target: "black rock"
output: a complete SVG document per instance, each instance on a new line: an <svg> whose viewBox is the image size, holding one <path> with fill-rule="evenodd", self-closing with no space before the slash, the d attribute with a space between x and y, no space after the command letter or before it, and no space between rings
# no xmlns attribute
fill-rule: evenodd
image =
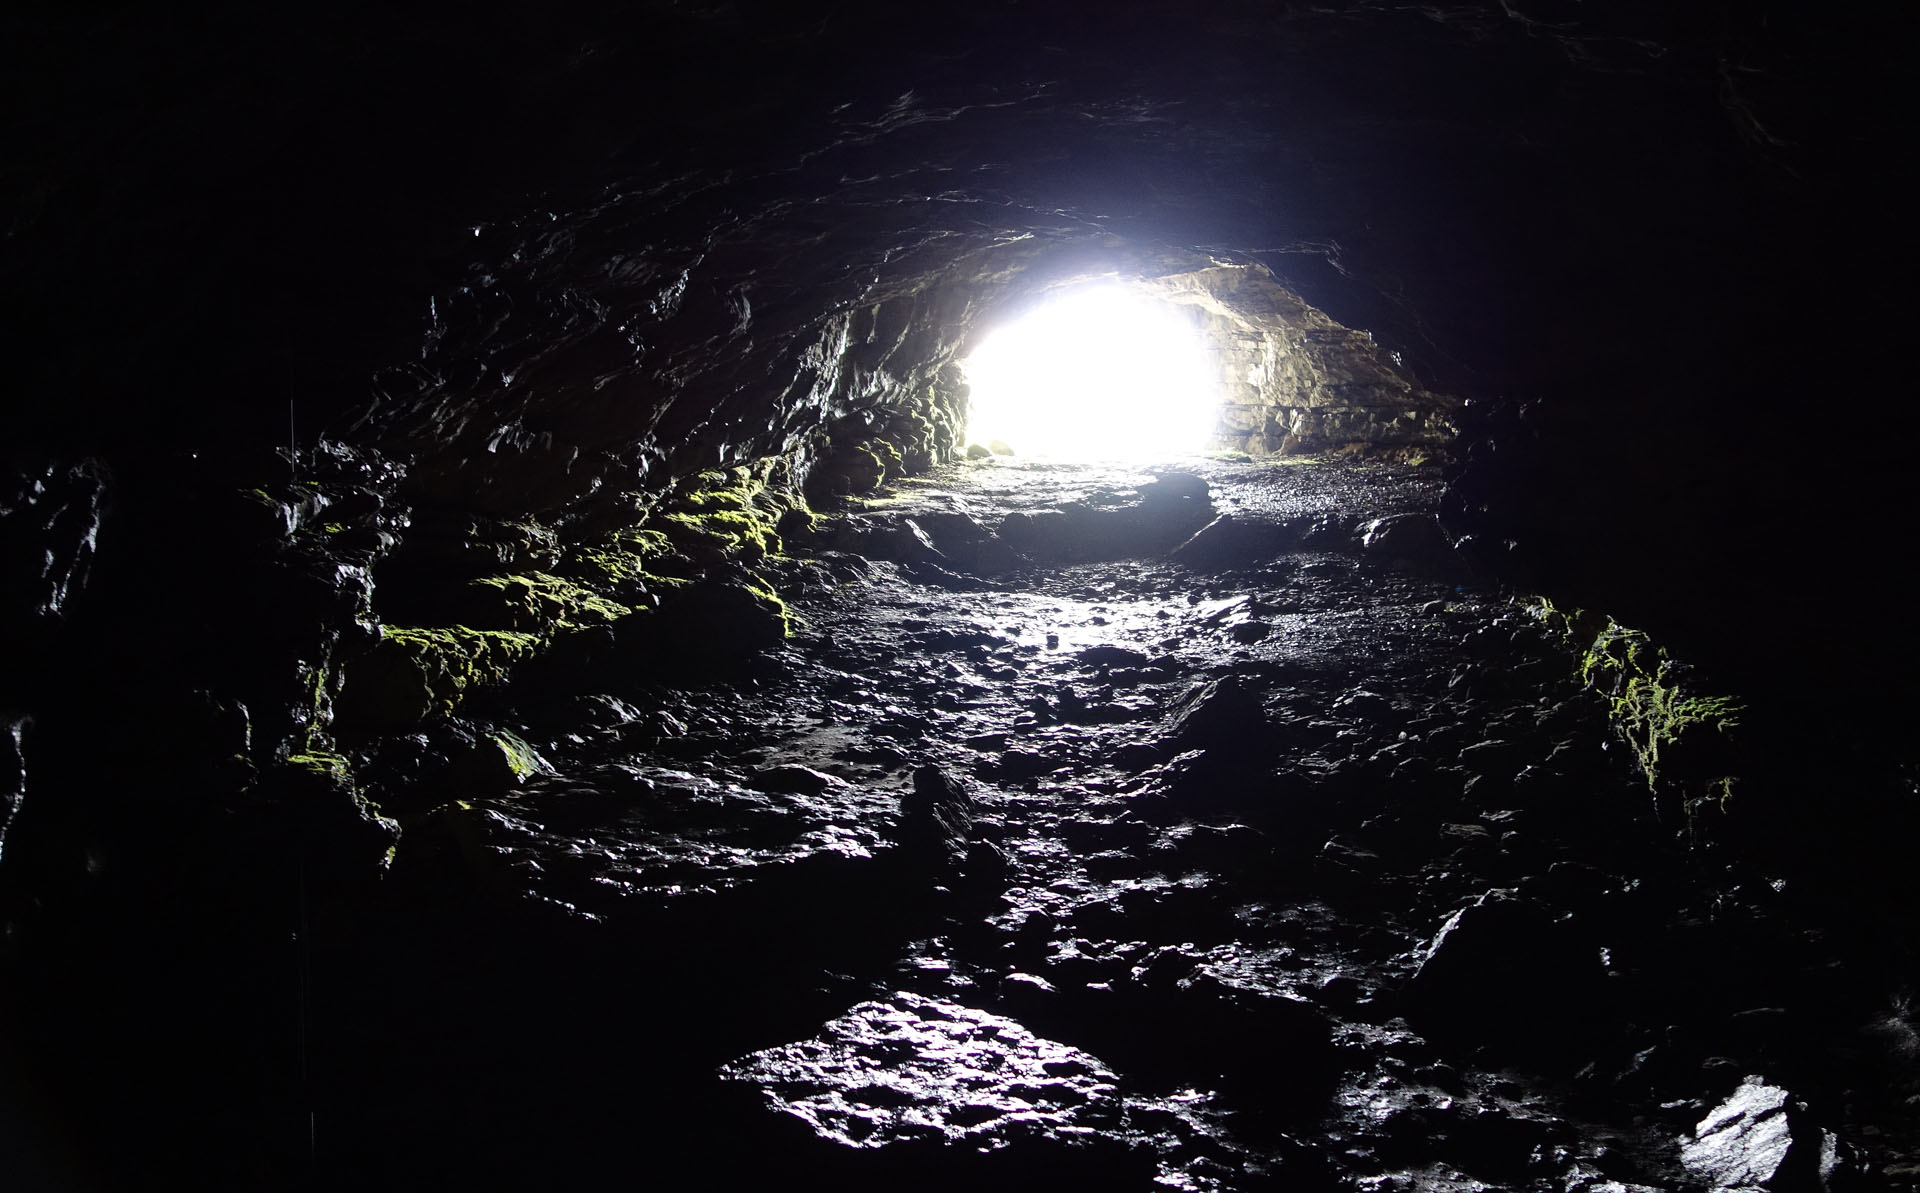
<svg viewBox="0 0 1920 1193"><path fill-rule="evenodd" d="M1215 748L1244 750L1264 737L1269 728L1260 696L1236 675L1198 686L1178 701L1162 735L1162 742L1173 752Z"/></svg>
<svg viewBox="0 0 1920 1193"><path fill-rule="evenodd" d="M976 839L969 845L963 864L964 883L969 893L975 897L996 895L1006 887L1011 868L1011 862L1006 853L999 846L988 840Z"/></svg>
<svg viewBox="0 0 1920 1193"><path fill-rule="evenodd" d="M1693 1139L1683 1145L1681 1161L1692 1174L1713 1190L1767 1190L1773 1193L1839 1193L1866 1186L1871 1170L1858 1150L1809 1120L1807 1109L1786 1090L1751 1075L1730 1097L1697 1124Z"/></svg>
<svg viewBox="0 0 1920 1193"><path fill-rule="evenodd" d="M1408 1019L1437 1038L1484 1046L1506 1057L1544 1062L1565 1059L1605 1021L1606 977L1597 946L1585 940L1567 921L1557 919L1543 906L1504 890L1490 890L1449 918L1429 944L1409 988Z"/></svg>
<svg viewBox="0 0 1920 1193"><path fill-rule="evenodd" d="M1077 657L1082 664L1091 667L1144 667L1151 661L1144 652L1109 644L1102 644L1086 648L1078 652Z"/></svg>
<svg viewBox="0 0 1920 1193"><path fill-rule="evenodd" d="M944 860L958 860L972 831L972 821L977 805L962 783L934 765L918 767L913 773L913 788L901 800L902 821L899 832L902 848Z"/></svg>
<svg viewBox="0 0 1920 1193"><path fill-rule="evenodd" d="M1436 517L1430 514L1402 514L1374 520L1359 529L1362 554L1396 565L1443 571L1457 564L1453 544Z"/></svg>
<svg viewBox="0 0 1920 1193"><path fill-rule="evenodd" d="M1148 504L1211 504L1210 484L1201 476L1185 472L1165 472L1140 488L1141 498Z"/></svg>
<svg viewBox="0 0 1920 1193"><path fill-rule="evenodd" d="M731 669L760 652L781 647L789 631L786 607L767 589L747 578L710 577L674 591L658 610L633 613L619 619L612 628L623 659L634 664L684 667L696 672Z"/></svg>
<svg viewBox="0 0 1920 1193"><path fill-rule="evenodd" d="M1223 513L1170 551L1169 558L1197 570L1217 570L1255 564L1295 545L1295 538L1286 527Z"/></svg>
<svg viewBox="0 0 1920 1193"><path fill-rule="evenodd" d="M1316 1112L1325 1102L1336 1066L1329 1017L1306 999L1246 988L1204 966L1178 982L1174 1001L1182 1026L1169 1032L1179 1039L1185 1058L1182 1067L1191 1076L1251 1095L1248 1103L1258 1111L1288 1115Z"/></svg>

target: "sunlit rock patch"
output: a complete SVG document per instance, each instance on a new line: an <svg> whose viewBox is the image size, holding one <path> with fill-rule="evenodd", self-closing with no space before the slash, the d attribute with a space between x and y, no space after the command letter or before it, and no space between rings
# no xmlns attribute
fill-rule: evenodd
<svg viewBox="0 0 1920 1193"><path fill-rule="evenodd" d="M1083 1137L1120 1126L1122 1105L1113 1071L1085 1052L1037 1036L1011 1019L942 1000L898 991L885 1000L863 1003L829 1023L816 1038L758 1052L731 1063L721 1071L727 1079L760 1085L773 1108L802 1119L825 1139L862 1148L930 1138L1002 1148L1028 1130Z"/></svg>

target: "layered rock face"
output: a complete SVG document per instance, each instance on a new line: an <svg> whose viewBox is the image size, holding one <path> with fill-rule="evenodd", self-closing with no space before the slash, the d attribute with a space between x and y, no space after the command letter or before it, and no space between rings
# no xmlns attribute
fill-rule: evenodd
<svg viewBox="0 0 1920 1193"><path fill-rule="evenodd" d="M676 271L620 251L599 210L543 216L508 257L529 264L511 281L492 274L437 301L421 365L380 373L377 400L353 422L343 438L410 460L409 491L428 502L466 504L498 516L579 516L581 509L643 505L695 471L784 456L804 483L817 460L830 458L842 490L858 478L857 454L892 460L895 470L919 471L955 455L965 423L964 355L986 333L1052 292L1088 281L1118 282L1192 311L1222 371L1223 402L1215 447L1261 454L1417 445L1436 450L1453 437L1457 399L1427 391L1366 334L1345 328L1289 290L1258 262L1220 264L1190 251L1071 231L996 227L991 239L955 231L959 246L880 267L870 279L839 278L826 293L796 291L764 262L807 275L844 270L782 220L757 230L761 251L718 275L699 259ZM553 223L573 226L562 254L553 247ZM695 284L709 292L707 309L689 309Z"/></svg>
<svg viewBox="0 0 1920 1193"><path fill-rule="evenodd" d="M1293 454L1351 447L1442 447L1458 433L1450 417L1458 402L1423 390L1398 359L1375 344L1371 335L1341 326L1282 286L1263 267L1217 266L1163 280L1162 286L1200 310L1204 331L1220 357L1225 388L1218 438L1221 445L1255 454Z"/></svg>

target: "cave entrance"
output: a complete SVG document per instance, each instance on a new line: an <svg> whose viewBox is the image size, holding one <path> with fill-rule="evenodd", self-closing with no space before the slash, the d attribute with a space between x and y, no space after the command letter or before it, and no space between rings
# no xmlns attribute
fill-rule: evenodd
<svg viewBox="0 0 1920 1193"><path fill-rule="evenodd" d="M1096 283L1063 290L1015 320L994 329L962 363L971 392L968 443L986 445L1005 444L1017 455L1069 460L1140 460L1171 457L1204 449L1214 435L1223 395L1219 370L1189 309L1161 300L1137 288L1115 283Z"/></svg>

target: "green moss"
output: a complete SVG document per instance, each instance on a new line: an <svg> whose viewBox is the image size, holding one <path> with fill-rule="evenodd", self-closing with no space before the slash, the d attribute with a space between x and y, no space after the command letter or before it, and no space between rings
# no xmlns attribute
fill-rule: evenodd
<svg viewBox="0 0 1920 1193"><path fill-rule="evenodd" d="M1579 651L1578 675L1585 686L1607 699L1611 724L1631 749L1649 788L1658 795L1665 780L1687 789L1686 805L1690 812L1710 804L1725 809L1738 779L1726 773L1732 740L1744 713L1744 703L1732 697L1696 694L1686 671L1645 633L1582 609L1562 610L1544 598L1535 598L1528 609Z"/></svg>
<svg viewBox="0 0 1920 1193"><path fill-rule="evenodd" d="M805 531L815 518L790 483L791 470L783 460L768 460L754 466L715 470L690 478L643 522L567 548L553 571L529 570L470 581L440 608L445 624L435 627L387 627L373 650L349 662L336 705L347 733L362 734L393 732L456 710L473 692L504 682L513 666L580 628L630 621L636 609L659 609L663 596L701 581L707 568L720 563L757 560L782 550L781 525ZM743 584L732 597L756 637L783 638L790 624L787 609L769 587ZM532 526L519 528L519 536L532 541L546 532ZM707 641L731 632L723 625L694 641ZM693 608L711 603L697 595L681 603Z"/></svg>
<svg viewBox="0 0 1920 1193"><path fill-rule="evenodd" d="M749 561L780 553L784 545L779 528L783 520L807 508L804 499L784 482L785 464L775 459L750 468L745 466L699 474L648 523L647 530L661 535L673 548L699 566L734 559Z"/></svg>
<svg viewBox="0 0 1920 1193"><path fill-rule="evenodd" d="M557 569L561 575L598 594L611 603L632 608L651 606L661 592L689 583L689 576L671 574L684 568L686 561L675 556L672 541L659 529L629 528L594 542L571 548Z"/></svg>
<svg viewBox="0 0 1920 1193"><path fill-rule="evenodd" d="M705 486L680 496L679 504L689 509L704 512L723 511L742 512L750 509L759 489L748 476L740 476L735 473L746 473L745 468L728 472L715 471L701 474L698 480Z"/></svg>
<svg viewBox="0 0 1920 1193"><path fill-rule="evenodd" d="M1687 695L1677 684L1667 683L1662 675L1630 677L1612 701L1611 710L1616 725L1632 747L1650 786L1654 786L1673 752L1701 733L1724 736L1735 731L1745 708L1741 702L1729 697ZM1725 786L1729 781L1723 775L1706 782Z"/></svg>
<svg viewBox="0 0 1920 1193"><path fill-rule="evenodd" d="M777 617L782 627L782 637L788 636L790 625L790 611L783 599L770 587L762 583L744 582L740 585L749 593L770 613Z"/></svg>
<svg viewBox="0 0 1920 1193"><path fill-rule="evenodd" d="M886 476L898 476L904 472L904 459L900 450L891 441L875 438L860 444L861 449L873 457L883 468L883 481Z"/></svg>
<svg viewBox="0 0 1920 1193"><path fill-rule="evenodd" d="M528 633L477 630L466 627L412 628L388 626L372 651L348 663L339 700L341 717L356 726L379 729L404 728L432 716L449 714L473 691L502 683L515 664L536 654L540 638Z"/></svg>
<svg viewBox="0 0 1920 1193"><path fill-rule="evenodd" d="M648 557L612 548L587 547L578 549L569 556L562 569L587 585L616 594L636 604L643 603L653 590L664 587L674 587L686 582L685 578L666 576L649 570Z"/></svg>
<svg viewBox="0 0 1920 1193"><path fill-rule="evenodd" d="M540 770L540 761L530 745L516 734L502 730L491 735L493 742L499 747L508 768L516 780L524 779Z"/></svg>
<svg viewBox="0 0 1920 1193"><path fill-rule="evenodd" d="M700 562L716 561L710 557L756 559L780 552L782 544L775 523L748 513L716 509L702 513L669 513L660 518L660 527L674 544Z"/></svg>
<svg viewBox="0 0 1920 1193"><path fill-rule="evenodd" d="M326 719L327 707L327 670L319 666L308 666L303 663L308 691L307 719L304 728L304 742L309 754L319 752L324 742L324 735L321 728Z"/></svg>
<svg viewBox="0 0 1920 1193"><path fill-rule="evenodd" d="M350 779L350 764L344 756L327 752L312 751L290 755L286 760L288 765L310 773L317 777L344 782Z"/></svg>
<svg viewBox="0 0 1920 1193"><path fill-rule="evenodd" d="M491 628L540 633L611 622L631 611L630 606L609 598L582 584L543 572L485 578L471 582L476 612L460 611L461 620Z"/></svg>

